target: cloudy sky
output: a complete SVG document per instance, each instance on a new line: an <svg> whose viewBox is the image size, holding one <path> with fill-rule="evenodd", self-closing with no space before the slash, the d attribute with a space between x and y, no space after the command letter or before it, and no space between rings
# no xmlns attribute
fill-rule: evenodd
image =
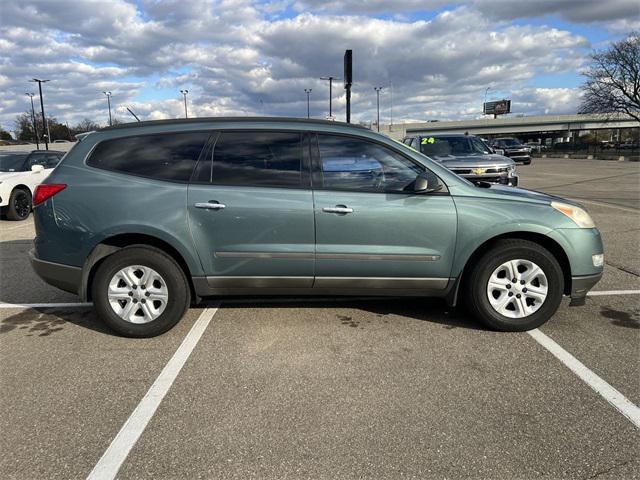
<svg viewBox="0 0 640 480"><path fill-rule="evenodd" d="M131 119L124 107L131 107L143 120L183 116L181 89L188 89L189 110L192 116L245 115L306 116L306 88L311 88L311 115L323 119L328 113L328 84L318 78L327 75L342 76L343 51L350 47L354 53L354 81L352 107L355 120L369 121L375 118L375 86L384 86L381 97L381 121L387 123L392 113L394 121L478 118L486 87L488 99L511 98L514 114L575 113L579 100L580 72L591 48L602 48L640 26L640 3L636 0L473 0L462 2L439 0L279 0L260 2L247 0L18 0L3 2L0 12L0 125L11 131L16 114L26 111L29 104L24 92L38 92L30 77L45 78L45 110L71 125L86 116L104 125L108 119L104 91L111 91L115 115L124 122ZM339 119L344 119L344 96L341 82L334 85L334 112Z"/></svg>

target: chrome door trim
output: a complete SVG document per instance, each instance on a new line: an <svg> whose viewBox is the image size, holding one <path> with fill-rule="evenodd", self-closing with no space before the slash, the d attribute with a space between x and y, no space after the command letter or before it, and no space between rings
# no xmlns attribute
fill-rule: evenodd
<svg viewBox="0 0 640 480"><path fill-rule="evenodd" d="M344 214L353 213L354 210L352 208L344 206L337 206L335 207L326 207L322 208L322 211L327 213L331 213Z"/></svg>
<svg viewBox="0 0 640 480"><path fill-rule="evenodd" d="M220 258L248 258L271 259L308 259L313 260L314 256L314 252L257 252L248 252L218 251L214 253L215 257Z"/></svg>
<svg viewBox="0 0 640 480"><path fill-rule="evenodd" d="M316 253L316 259L327 260L361 260L365 261L372 260L412 261L436 261L440 259L440 255L403 254L361 254L339 253Z"/></svg>
<svg viewBox="0 0 640 480"><path fill-rule="evenodd" d="M226 208L225 204L218 203L204 202L199 202L194 204L195 207L198 208L216 210L220 210Z"/></svg>
<svg viewBox="0 0 640 480"><path fill-rule="evenodd" d="M373 254L329 253L315 253L315 258L319 260L359 260L363 261L378 260L405 261L438 261L442 257L438 255L406 254ZM213 254L218 258L245 258L268 259L314 259L314 252L273 252L245 251L241 252L225 251L218 251Z"/></svg>
<svg viewBox="0 0 640 480"><path fill-rule="evenodd" d="M432 278L410 277L316 277L314 283L314 288L353 288L376 289L428 289L435 290L446 289L450 278Z"/></svg>
<svg viewBox="0 0 640 480"><path fill-rule="evenodd" d="M206 279L209 286L215 288L308 288L312 286L314 277L310 276L218 276L207 276Z"/></svg>

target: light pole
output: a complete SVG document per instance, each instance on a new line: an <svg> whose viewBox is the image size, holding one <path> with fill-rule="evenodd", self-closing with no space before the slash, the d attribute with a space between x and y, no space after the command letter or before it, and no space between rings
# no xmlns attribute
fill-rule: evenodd
<svg viewBox="0 0 640 480"><path fill-rule="evenodd" d="M380 91L384 88L380 86L381 87L374 87L375 92L376 90L377 100L377 130L379 133L380 129L380 124L379 126L380 118L380 100L379 102L380 96Z"/></svg>
<svg viewBox="0 0 640 480"><path fill-rule="evenodd" d="M489 87L488 86L485 90L483 105L483 114L486 114L485 110L486 108L486 102L488 90L491 88Z"/></svg>
<svg viewBox="0 0 640 480"><path fill-rule="evenodd" d="M35 94L33 93L26 93L24 94L30 97L31 105L32 120L37 148L38 151L39 149L39 145L38 132L36 120L35 116L35 112L33 98Z"/></svg>
<svg viewBox="0 0 640 480"><path fill-rule="evenodd" d="M110 99L112 94L109 90L108 92L103 91L102 93L107 97L108 104L109 120L109 126L112 126L112 117L111 112Z"/></svg>
<svg viewBox="0 0 640 480"><path fill-rule="evenodd" d="M43 99L42 90L42 83L50 82L47 80L43 80L34 78L29 82L37 82L39 87L39 91L41 107L41 111L43 123L43 128L47 128L47 133L48 134L44 135L45 139L45 149L48 150L49 137L48 126L45 115Z"/></svg>
<svg viewBox="0 0 640 480"><path fill-rule="evenodd" d="M339 77L328 76L326 77L320 77L321 80L328 80L329 82L329 117L332 118L332 84L333 80L339 80Z"/></svg>
<svg viewBox="0 0 640 480"><path fill-rule="evenodd" d="M312 91L312 89L311 88L307 89L305 88L304 90L307 96L307 118L310 118L310 94Z"/></svg>
<svg viewBox="0 0 640 480"><path fill-rule="evenodd" d="M188 118L187 103L187 98L188 90L184 89L186 90L180 90L180 92L183 96L184 102L185 118Z"/></svg>

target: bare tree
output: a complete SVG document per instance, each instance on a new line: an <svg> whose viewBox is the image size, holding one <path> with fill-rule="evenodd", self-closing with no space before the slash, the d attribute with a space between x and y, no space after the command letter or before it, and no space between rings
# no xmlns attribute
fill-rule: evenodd
<svg viewBox="0 0 640 480"><path fill-rule="evenodd" d="M580 113L598 113L609 114L614 113L625 114L640 122L640 32L631 32L628 37L611 45L608 50L593 52L591 56L592 64L584 75L587 79L582 88L584 95Z"/></svg>

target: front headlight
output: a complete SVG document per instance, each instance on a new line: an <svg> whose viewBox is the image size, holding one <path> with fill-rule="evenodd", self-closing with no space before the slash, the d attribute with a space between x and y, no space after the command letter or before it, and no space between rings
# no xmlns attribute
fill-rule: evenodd
<svg viewBox="0 0 640 480"><path fill-rule="evenodd" d="M559 202L552 202L551 205L553 208L562 213L568 217L572 220L581 228L594 228L595 225L589 214L583 209L579 207Z"/></svg>
<svg viewBox="0 0 640 480"><path fill-rule="evenodd" d="M516 174L516 165L514 164L508 166L508 176L510 177L514 177Z"/></svg>

